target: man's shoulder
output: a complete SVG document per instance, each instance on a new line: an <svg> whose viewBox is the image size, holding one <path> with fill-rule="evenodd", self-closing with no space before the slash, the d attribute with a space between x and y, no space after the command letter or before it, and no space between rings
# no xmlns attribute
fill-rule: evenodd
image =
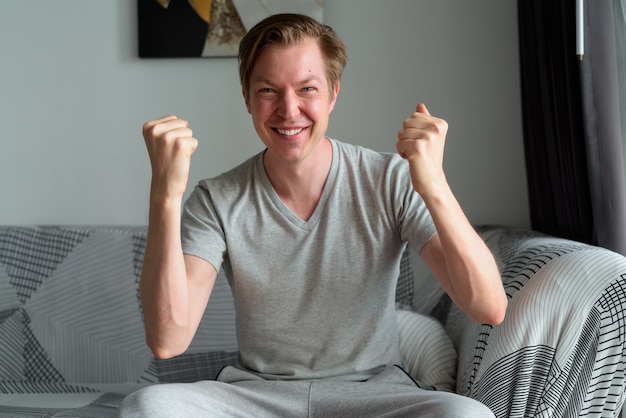
<svg viewBox="0 0 626 418"><path fill-rule="evenodd" d="M198 186L205 189L210 189L235 188L247 184L252 176L256 176L257 164L261 154L256 154L240 164L218 175L200 180Z"/></svg>
<svg viewBox="0 0 626 418"><path fill-rule="evenodd" d="M339 152L340 158L352 162L362 167L364 163L368 167L380 167L381 169L400 164L402 163L402 158L396 153L391 152L379 151L370 148L341 141L330 138L336 144L336 148Z"/></svg>

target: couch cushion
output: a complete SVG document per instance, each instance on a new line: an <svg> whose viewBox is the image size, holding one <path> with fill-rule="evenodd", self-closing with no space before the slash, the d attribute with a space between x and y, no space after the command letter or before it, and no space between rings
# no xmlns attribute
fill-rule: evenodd
<svg viewBox="0 0 626 418"><path fill-rule="evenodd" d="M10 380L60 382L134 382L142 376L151 360L151 355L144 342L142 319L137 293L138 275L145 236L144 228L108 228L5 227L0 230L0 286L4 295L0 301L0 355L5 360L0 368L0 380Z"/></svg>
<svg viewBox="0 0 626 418"><path fill-rule="evenodd" d="M434 387L439 390L454 392L456 384L456 374L457 354L452 342L440 322L431 317L408 310L397 310L400 350L408 372L419 383Z"/></svg>
<svg viewBox="0 0 626 418"><path fill-rule="evenodd" d="M146 237L146 227L0 227L0 359L0 382L73 382L102 384L149 382L171 381L175 376L154 359L145 343L142 315L138 289ZM198 332L187 353L188 367L184 367L181 359L176 360L183 371L201 361L205 364L198 372L208 376L225 364L231 364L237 347L234 326L234 310L229 285L221 272ZM218 352L217 357L206 358L206 352ZM206 364L210 360L215 360L216 364Z"/></svg>

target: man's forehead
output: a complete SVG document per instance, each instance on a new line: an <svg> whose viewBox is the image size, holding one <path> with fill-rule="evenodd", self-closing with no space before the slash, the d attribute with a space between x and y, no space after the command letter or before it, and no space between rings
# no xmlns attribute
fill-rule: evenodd
<svg viewBox="0 0 626 418"><path fill-rule="evenodd" d="M294 45L273 45L266 47L256 60L250 75L250 83L261 81L271 81L279 78L288 77L305 81L325 80L325 64L319 48L316 43L306 45L301 43ZM294 53L292 56L290 52Z"/></svg>

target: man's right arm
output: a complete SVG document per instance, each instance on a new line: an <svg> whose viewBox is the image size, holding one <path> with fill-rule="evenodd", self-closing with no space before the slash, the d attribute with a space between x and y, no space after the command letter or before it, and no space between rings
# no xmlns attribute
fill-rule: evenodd
<svg viewBox="0 0 626 418"><path fill-rule="evenodd" d="M197 146L197 142L186 122L173 116L167 116L144 124L143 133L152 166L152 179L150 191L150 208L147 239L140 284L140 291L147 344L157 358L169 358L183 353L191 343L209 299L217 274L216 269L209 263L197 257L183 254L181 240L181 212L183 195L187 184L191 156Z"/></svg>

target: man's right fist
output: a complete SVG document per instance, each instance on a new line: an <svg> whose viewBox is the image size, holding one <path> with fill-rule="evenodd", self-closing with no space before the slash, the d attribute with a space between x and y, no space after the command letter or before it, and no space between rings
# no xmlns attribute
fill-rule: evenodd
<svg viewBox="0 0 626 418"><path fill-rule="evenodd" d="M199 142L193 137L193 132L188 126L188 122L173 115L169 115L158 119L146 122L142 129L152 168L152 176L151 193L152 197L165 198L181 198L186 190L190 167L191 156L197 147Z"/></svg>

